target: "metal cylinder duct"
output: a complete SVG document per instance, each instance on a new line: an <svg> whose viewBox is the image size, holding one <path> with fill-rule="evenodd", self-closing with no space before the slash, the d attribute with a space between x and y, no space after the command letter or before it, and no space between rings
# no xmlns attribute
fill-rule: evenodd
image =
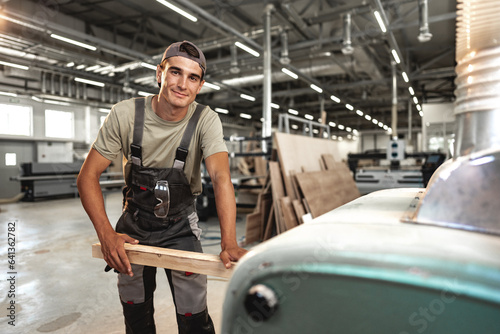
<svg viewBox="0 0 500 334"><path fill-rule="evenodd" d="M347 12L344 16L343 27L343 45L341 50L343 54L348 55L352 54L354 50L352 46L351 33L352 27L351 14Z"/></svg>
<svg viewBox="0 0 500 334"><path fill-rule="evenodd" d="M290 62L289 54L288 49L288 34L286 30L284 30L280 33L281 47L281 52L280 63L285 64L289 64Z"/></svg>
<svg viewBox="0 0 500 334"><path fill-rule="evenodd" d="M396 67L397 65L395 61L391 61L392 79L392 100L391 119L392 137L396 139L398 138L398 128L397 130L398 117L397 110L398 112L398 107L397 84L397 69Z"/></svg>
<svg viewBox="0 0 500 334"><path fill-rule="evenodd" d="M432 33L431 35L429 28L428 11L428 0L419 0L419 21L420 23L418 39L421 43L429 41L432 37Z"/></svg>
<svg viewBox="0 0 500 334"><path fill-rule="evenodd" d="M416 214L416 221L437 224L442 224L467 229L491 233L500 234L500 207L498 199L498 191L500 187L500 24L500 7L487 0L458 0L456 56L457 66L455 114L457 127L454 159L446 162L435 172L430 181Z"/></svg>

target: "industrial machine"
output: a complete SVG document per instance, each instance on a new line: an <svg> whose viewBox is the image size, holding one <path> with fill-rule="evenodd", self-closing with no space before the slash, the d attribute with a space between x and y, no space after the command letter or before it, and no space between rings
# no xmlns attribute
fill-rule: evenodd
<svg viewBox="0 0 500 334"><path fill-rule="evenodd" d="M500 8L487 1L458 0L457 25L457 82L455 112L457 127L454 158L443 163L433 174L426 188L406 188L382 190L368 194L254 247L239 263L229 283L224 304L222 330L223 334L236 333L396 333L401 334L420 333L489 334L498 333L500 322L500 204L498 199L500 186L500 139L498 127L500 123L498 104L500 100L500 23L497 18L500 13Z"/></svg>

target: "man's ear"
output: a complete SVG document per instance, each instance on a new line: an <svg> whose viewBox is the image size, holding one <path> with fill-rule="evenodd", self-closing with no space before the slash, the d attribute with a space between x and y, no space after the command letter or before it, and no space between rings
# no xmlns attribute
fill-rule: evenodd
<svg viewBox="0 0 500 334"><path fill-rule="evenodd" d="M161 88L161 81L159 82L157 82L159 88Z"/></svg>

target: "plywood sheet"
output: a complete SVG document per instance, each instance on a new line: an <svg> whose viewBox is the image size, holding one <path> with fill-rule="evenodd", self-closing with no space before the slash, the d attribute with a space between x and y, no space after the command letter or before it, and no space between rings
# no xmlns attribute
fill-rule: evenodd
<svg viewBox="0 0 500 334"><path fill-rule="evenodd" d="M286 230L289 230L298 225L297 216L296 218L295 212L293 208L292 202L289 197L284 197L280 199L281 208L283 212L284 219L285 225Z"/></svg>

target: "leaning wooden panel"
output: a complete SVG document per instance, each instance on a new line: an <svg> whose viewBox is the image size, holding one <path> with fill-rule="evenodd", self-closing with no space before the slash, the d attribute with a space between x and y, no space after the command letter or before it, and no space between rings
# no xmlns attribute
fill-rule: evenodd
<svg viewBox="0 0 500 334"><path fill-rule="evenodd" d="M202 274L220 277L229 278L232 274L235 264L236 263L232 263L232 268L226 269L218 255L193 252L157 247L141 245L133 245L125 243L124 247L130 262L134 264L144 265L182 271ZM92 245L92 257L99 258L103 259L100 242Z"/></svg>

